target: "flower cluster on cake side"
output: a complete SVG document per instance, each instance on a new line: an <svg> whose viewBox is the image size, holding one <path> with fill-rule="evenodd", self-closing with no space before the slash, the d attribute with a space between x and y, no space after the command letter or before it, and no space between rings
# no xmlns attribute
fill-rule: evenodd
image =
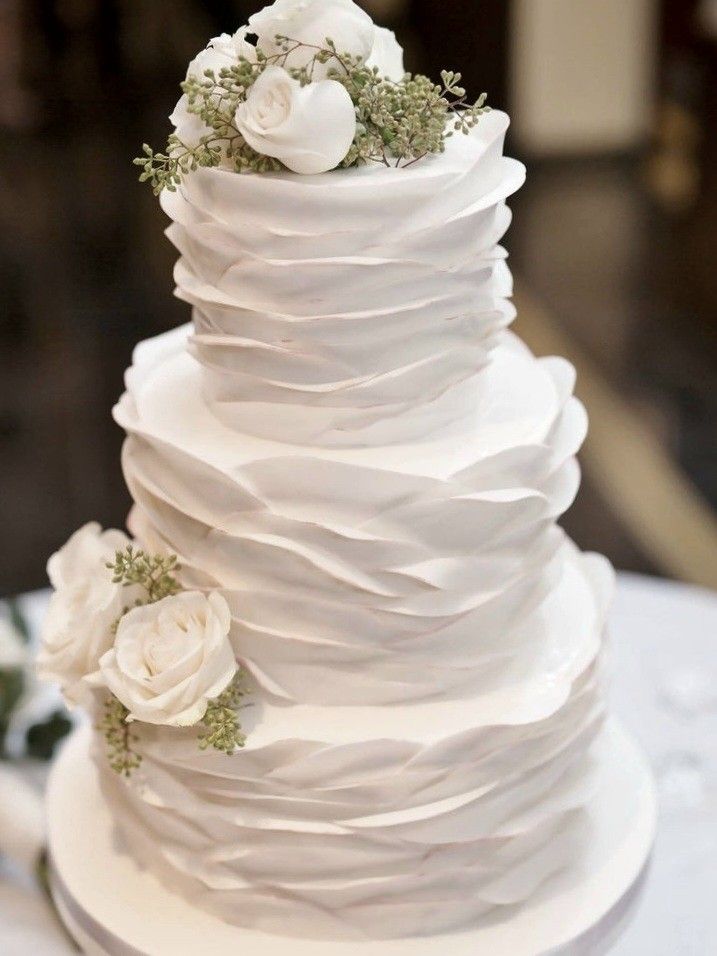
<svg viewBox="0 0 717 956"><path fill-rule="evenodd" d="M142 168L140 179L151 183L155 191L175 190L185 176L201 167L220 167L231 171L264 173L286 170L310 176L342 167L379 163L388 166L407 166L445 149L446 140L456 132L469 133L486 109L486 93L470 103L458 72L442 71L440 83L404 70L402 49L392 31L376 26L368 15L351 0L278 0L251 17L234 35L224 34L215 38L191 61L182 88L183 94L170 118L174 128L164 151L156 151L146 143L134 163Z"/></svg>
<svg viewBox="0 0 717 956"><path fill-rule="evenodd" d="M174 555L148 555L118 530L102 531L96 522L83 526L48 562L48 572L54 591L44 625L37 664L40 677L58 683L68 704L102 714L98 726L106 738L109 763L116 772L128 775L141 764L132 724L141 723L177 728L198 727L198 747L211 747L230 755L245 742L238 715L243 695L242 674L229 638L231 616L225 599L218 593L183 590L176 575L181 570Z"/></svg>

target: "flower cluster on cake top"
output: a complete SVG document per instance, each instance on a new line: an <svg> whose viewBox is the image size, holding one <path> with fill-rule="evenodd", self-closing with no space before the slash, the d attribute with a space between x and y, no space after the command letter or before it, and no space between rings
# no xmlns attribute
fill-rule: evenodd
<svg viewBox="0 0 717 956"><path fill-rule="evenodd" d="M161 153L146 144L134 163L142 168L140 179L151 183L155 192L176 189L183 178L200 167L218 167L237 172L272 172L286 170L306 175L323 173L336 168L378 163L388 166L408 166L428 155L444 151L447 138L457 132L468 133L487 109L485 94L470 104L458 73L443 71L440 85L426 77L404 71L403 52L393 32L375 25L369 16L351 0L278 0L250 18L235 34L216 37L190 63L180 99L170 119L175 129Z"/></svg>
<svg viewBox="0 0 717 956"><path fill-rule="evenodd" d="M48 572L54 591L45 621L37 664L40 677L58 683L68 704L103 711L99 727L106 737L110 764L115 771L128 775L141 764L132 724L141 723L175 728L200 727L198 746L231 753L246 742L237 716L242 696L241 671L229 638L231 615L225 599L219 593L183 590L176 576L180 569L175 556L150 555L135 546L120 530L102 531L95 522L82 527L48 562Z"/></svg>

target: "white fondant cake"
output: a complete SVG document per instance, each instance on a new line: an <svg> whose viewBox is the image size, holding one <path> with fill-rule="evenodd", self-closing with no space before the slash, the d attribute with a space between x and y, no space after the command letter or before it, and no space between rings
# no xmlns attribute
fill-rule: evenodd
<svg viewBox="0 0 717 956"><path fill-rule="evenodd" d="M231 608L231 643L249 678L248 707L241 714L247 745L232 756L197 748L195 731L143 724L138 731L142 766L127 779L110 771L99 734L94 747L106 805L130 854L195 906L240 929L340 945L470 932L516 911L584 851L603 709L600 655L613 574L604 558L580 554L555 523L578 491L579 470L574 457L586 433L586 412L572 395L574 372L561 358L535 359L512 333L511 277L499 242L511 219L505 200L523 183L524 167L502 155L508 118L494 110L469 135L450 138L445 152L402 169L376 165L305 176L287 172L240 175L222 168L198 169L161 202L173 222L167 233L181 254L175 273L178 295L193 306L193 325L139 345L115 418L128 434L122 463L134 502L129 528L147 550L178 555L183 586L219 592Z"/></svg>
<svg viewBox="0 0 717 956"><path fill-rule="evenodd" d="M179 331L140 346L115 417L128 433L123 466L136 504L129 525L140 542L178 555L191 585L219 587L233 612L233 646L256 684L244 722L248 745L232 759L197 750L195 736L143 731L143 769L128 783L106 771L106 794L134 852L182 890L240 926L315 938L411 936L471 926L493 908L522 901L570 857L591 780L590 745L602 717L597 661L612 577L604 560L579 555L554 523L579 486L574 454L585 434L585 414L572 395L573 371L563 360L535 360L504 327L512 317L510 279L498 241L510 220L504 200L523 180L522 166L501 156L506 116L493 111L469 138L453 139L446 154L407 170L369 168L306 179L200 171L162 204L175 221L168 233L182 253L176 272L179 294L194 305L194 332Z"/></svg>

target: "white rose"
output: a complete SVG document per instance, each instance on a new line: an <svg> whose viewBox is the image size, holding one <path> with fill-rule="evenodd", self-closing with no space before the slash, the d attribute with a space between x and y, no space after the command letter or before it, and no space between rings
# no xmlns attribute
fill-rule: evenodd
<svg viewBox="0 0 717 956"><path fill-rule="evenodd" d="M210 40L207 46L190 62L186 75L202 79L206 70L213 70L218 80L221 69L236 65L241 57L251 60L255 59L256 49L245 39L249 28L243 27L233 35L223 34ZM188 98L185 93L179 100L169 118L181 142L189 149L197 146L202 137L208 134L210 130L197 115L188 111Z"/></svg>
<svg viewBox="0 0 717 956"><path fill-rule="evenodd" d="M324 80L303 86L281 67L269 66L251 88L245 102L240 104L235 115L236 126L248 144L258 153L276 158L293 171L302 174L317 174L333 169L345 158L353 142L356 130L356 118L355 109L347 90L335 80Z"/></svg>
<svg viewBox="0 0 717 956"><path fill-rule="evenodd" d="M132 604L140 592L114 583L106 563L113 560L117 550L123 550L131 542L122 532L114 530L102 531L98 523L89 523L75 533L63 548L51 557L48 564L48 574L55 589L44 622L38 659L38 672L42 678L59 683L67 702L74 705L82 700L88 686L97 684L99 660L113 643L112 629L126 605Z"/></svg>
<svg viewBox="0 0 717 956"><path fill-rule="evenodd" d="M299 68L309 63L317 51L310 46L325 47L327 37L334 41L338 53L348 53L365 61L370 55L374 39L374 25L370 17L351 0L278 0L249 19L249 30L258 36L257 46L269 57L282 51L276 40L277 34L308 45L291 53L285 65ZM325 77L333 64L330 60L328 64L315 64L314 79Z"/></svg>
<svg viewBox="0 0 717 956"><path fill-rule="evenodd" d="M193 148L197 146L202 138L210 131L198 115L188 110L188 97L185 93L177 103L173 112L169 118L175 129L175 133L183 145L188 148Z"/></svg>
<svg viewBox="0 0 717 956"><path fill-rule="evenodd" d="M370 67L378 67L380 75L397 82L401 80L405 74L404 61L404 50L398 42L394 32L382 27L376 27L372 51L366 65Z"/></svg>
<svg viewBox="0 0 717 956"><path fill-rule="evenodd" d="M255 49L246 39L248 28L243 26L233 36L226 33L211 39L203 50L198 53L190 63L187 72L187 77L192 76L202 78L206 70L212 70L218 80L221 69L236 66L241 56L251 60L255 57Z"/></svg>
<svg viewBox="0 0 717 956"><path fill-rule="evenodd" d="M238 668L228 635L231 621L229 608L224 598L214 592L207 596L197 592L181 592L153 604L138 607L128 612L120 621L113 646L101 659L100 666L106 685L129 711L129 719L167 726L193 726L204 716L209 701L221 694L236 675Z"/></svg>

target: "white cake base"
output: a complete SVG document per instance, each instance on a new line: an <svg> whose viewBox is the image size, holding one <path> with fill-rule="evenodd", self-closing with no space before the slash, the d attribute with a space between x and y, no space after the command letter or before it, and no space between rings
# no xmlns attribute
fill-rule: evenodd
<svg viewBox="0 0 717 956"><path fill-rule="evenodd" d="M370 942L325 942L272 936L231 926L170 892L122 851L118 835L101 795L96 770L88 755L89 729L79 730L65 747L54 768L48 792L49 834L54 899L67 926L87 956L220 956L243 953L253 956L528 956L600 954L615 939L630 914L652 846L656 822L656 800L650 772L641 753L616 724L609 723L597 745L601 768L598 788L589 811L585 850L572 868L550 881L528 905L497 921L469 931L439 937Z"/></svg>

